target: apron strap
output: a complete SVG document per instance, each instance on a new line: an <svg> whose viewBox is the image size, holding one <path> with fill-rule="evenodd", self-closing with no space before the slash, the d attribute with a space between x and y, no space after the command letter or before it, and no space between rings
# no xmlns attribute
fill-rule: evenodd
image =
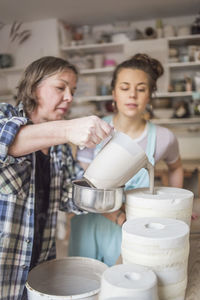
<svg viewBox="0 0 200 300"><path fill-rule="evenodd" d="M148 129L148 133L147 144L146 151L145 151L148 158L151 163L152 164L154 165L155 164L154 153L155 155L156 141L156 127L153 123L149 122L147 123Z"/></svg>
<svg viewBox="0 0 200 300"><path fill-rule="evenodd" d="M145 152L151 164L154 165L155 161L154 156L156 145L156 127L153 123L149 122L147 124L147 135L148 133L147 141L147 145L146 150ZM136 174L127 182L125 186L125 190L130 190L134 188L150 187L149 186L149 176L148 171L144 168L143 168Z"/></svg>

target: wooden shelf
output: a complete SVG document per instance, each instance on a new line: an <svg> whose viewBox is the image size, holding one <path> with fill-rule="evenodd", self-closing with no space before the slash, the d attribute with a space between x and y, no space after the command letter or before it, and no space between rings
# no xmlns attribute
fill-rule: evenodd
<svg viewBox="0 0 200 300"><path fill-rule="evenodd" d="M75 101L78 103L84 102L97 101L109 101L113 99L112 96L112 95L101 96L99 95L93 95L93 96L75 97ZM167 92L161 93L157 92L154 97L155 98L165 98L182 97L192 97L192 92Z"/></svg>
<svg viewBox="0 0 200 300"><path fill-rule="evenodd" d="M171 45L188 45L192 43L193 44L199 45L199 43L198 39L200 39L200 34L195 34L193 35L179 36L171 37L167 38L167 40L170 44Z"/></svg>
<svg viewBox="0 0 200 300"><path fill-rule="evenodd" d="M74 97L76 98L74 99L76 103L80 103L94 101L98 101L96 102L103 101L108 101L112 100L112 95L101 96L95 95L93 96L77 97L78 98Z"/></svg>
<svg viewBox="0 0 200 300"><path fill-rule="evenodd" d="M0 68L0 74L1 74L16 73L21 72L25 69L22 67L11 67L9 68Z"/></svg>
<svg viewBox="0 0 200 300"><path fill-rule="evenodd" d="M175 119L176 118L172 119L151 119L151 121L155 124L159 125L162 124L168 125L185 124L200 124L200 117L193 117L189 118L185 118Z"/></svg>
<svg viewBox="0 0 200 300"><path fill-rule="evenodd" d="M192 97L192 93L194 92L190 91L192 92L187 92L183 91L185 92L157 92L154 97L155 98L166 98L181 97Z"/></svg>
<svg viewBox="0 0 200 300"><path fill-rule="evenodd" d="M14 97L15 96L11 93L6 93L8 94L0 95L0 102L7 102L8 100L12 100Z"/></svg>
<svg viewBox="0 0 200 300"><path fill-rule="evenodd" d="M95 74L106 73L110 73L114 71L114 67L103 67L105 68L100 68L88 69L84 69L80 70L80 74L84 75Z"/></svg>
<svg viewBox="0 0 200 300"><path fill-rule="evenodd" d="M93 53L100 53L117 52L122 51L123 47L124 47L124 43L104 43L100 44L91 44L72 46L66 46L62 45L60 48L61 51L64 51L72 54L77 52L80 53L82 52L90 54Z"/></svg>
<svg viewBox="0 0 200 300"><path fill-rule="evenodd" d="M170 63L169 62L168 67L173 68L183 68L188 67L186 68L191 67L200 67L200 61L195 62L197 61L193 62L184 62Z"/></svg>
<svg viewBox="0 0 200 300"><path fill-rule="evenodd" d="M88 44L72 46L61 45L60 48L61 51L72 52L96 53L101 52L117 52L122 50L125 44L129 43L129 41L125 42L117 43L110 42L112 43L91 44ZM188 42L190 43L196 40L198 45L198 39L200 39L200 35L199 34L197 35L180 36L165 38L162 40L166 40L171 43L182 44ZM141 40L135 40L135 42L136 42Z"/></svg>

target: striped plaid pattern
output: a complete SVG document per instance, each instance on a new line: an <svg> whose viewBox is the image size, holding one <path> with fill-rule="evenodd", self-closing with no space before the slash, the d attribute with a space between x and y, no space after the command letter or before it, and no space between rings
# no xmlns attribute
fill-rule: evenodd
<svg viewBox="0 0 200 300"><path fill-rule="evenodd" d="M15 158L7 154L8 149L20 127L29 122L24 113L22 104L15 108L10 105L1 103L0 106L0 300L21 300L25 284L28 275L31 258L34 229L34 211L35 189L35 154L27 155L19 158ZM38 263L55 258L55 242L56 226L57 210L61 208L71 212L80 213L73 203L72 198L72 190L71 181L77 178L77 174L81 174L81 168L77 165L73 159L70 147L67 145L60 145L51 148L50 155L50 175L51 179L50 186L50 201L43 239L42 249Z"/></svg>

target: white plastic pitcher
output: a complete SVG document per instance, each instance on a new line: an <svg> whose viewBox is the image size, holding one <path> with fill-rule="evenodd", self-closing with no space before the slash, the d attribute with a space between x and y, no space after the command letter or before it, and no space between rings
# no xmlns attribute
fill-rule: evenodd
<svg viewBox="0 0 200 300"><path fill-rule="evenodd" d="M119 187L124 186L127 181L131 178L142 168L148 168L153 166L149 162L147 157L143 149L132 139L127 135L121 132L114 132L113 136L97 155L89 166L84 174L84 178L90 182L94 187L102 189L115 188Z"/></svg>

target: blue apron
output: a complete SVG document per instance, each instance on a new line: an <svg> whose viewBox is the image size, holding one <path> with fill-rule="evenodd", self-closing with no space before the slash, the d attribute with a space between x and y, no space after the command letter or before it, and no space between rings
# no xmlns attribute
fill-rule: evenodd
<svg viewBox="0 0 200 300"><path fill-rule="evenodd" d="M115 264L120 255L121 250L122 232L121 227L103 216L99 214L88 213L87 215L77 215L71 219L71 231L69 245L69 256L77 256L88 257L100 260L109 266L111 266ZM125 186L125 190L130 190L136 188L149 186L149 178L148 171L143 168L132 178L127 182ZM154 155L156 143L156 128L154 124L147 122L148 137L147 141L146 154L150 162L154 165ZM111 119L106 118L105 120L110 123Z"/></svg>

